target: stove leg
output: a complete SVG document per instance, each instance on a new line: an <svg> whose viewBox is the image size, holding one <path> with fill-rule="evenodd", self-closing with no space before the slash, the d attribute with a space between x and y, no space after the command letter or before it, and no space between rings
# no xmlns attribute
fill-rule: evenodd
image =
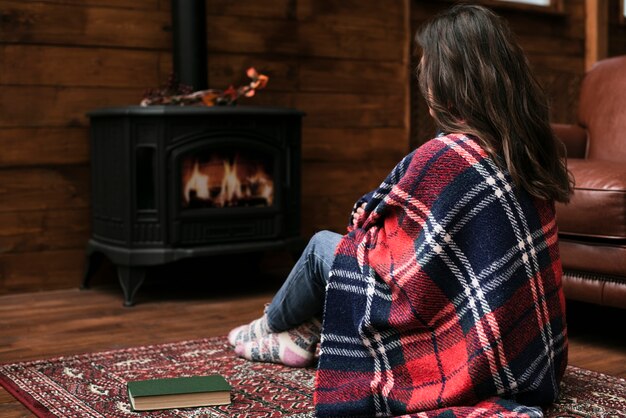
<svg viewBox="0 0 626 418"><path fill-rule="evenodd" d="M80 289L89 289L89 282L91 278L94 274L100 267L104 258L103 254L99 252L92 252L87 254L85 263L85 267L84 271L83 280L81 284Z"/></svg>
<svg viewBox="0 0 626 418"><path fill-rule="evenodd" d="M134 305L134 298L137 291L142 284L145 278L146 270L144 267L134 267L118 265L117 267L118 277L124 293L124 306L129 307Z"/></svg>

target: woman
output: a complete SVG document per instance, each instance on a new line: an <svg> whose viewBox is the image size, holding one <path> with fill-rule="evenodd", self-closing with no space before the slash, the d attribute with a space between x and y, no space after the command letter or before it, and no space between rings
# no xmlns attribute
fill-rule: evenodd
<svg viewBox="0 0 626 418"><path fill-rule="evenodd" d="M316 234L261 319L231 331L229 338L238 354L252 360L280 362L292 366L305 366L312 361L321 326L317 318L323 313L320 356L316 381L315 402L317 416L391 416L421 413L425 416L541 416L540 406L555 401L567 360L567 341L554 201L568 202L572 184L550 128L546 97L530 72L528 62L504 21L484 7L459 4L430 20L419 32L416 39L423 51L418 73L420 88L442 133L404 158L377 190L357 202L347 236L326 232Z"/></svg>

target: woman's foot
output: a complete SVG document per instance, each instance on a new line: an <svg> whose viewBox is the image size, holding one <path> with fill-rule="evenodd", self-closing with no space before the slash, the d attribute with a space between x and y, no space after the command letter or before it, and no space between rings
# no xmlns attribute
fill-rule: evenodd
<svg viewBox="0 0 626 418"><path fill-rule="evenodd" d="M261 316L263 317L257 319L246 325L240 326L230 331L228 335L228 339L231 345L235 347L239 344L260 339L268 335L272 332L269 328L266 315Z"/></svg>
<svg viewBox="0 0 626 418"><path fill-rule="evenodd" d="M314 319L290 330L278 333L272 333L260 338L237 344L235 350L238 355L249 360L266 362L279 363L292 367L305 367L309 365L314 361L316 346L320 339L321 324L318 320Z"/></svg>

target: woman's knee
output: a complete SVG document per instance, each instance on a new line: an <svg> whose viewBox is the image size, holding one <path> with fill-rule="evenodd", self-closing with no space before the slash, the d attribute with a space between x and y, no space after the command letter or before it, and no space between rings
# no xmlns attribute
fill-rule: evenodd
<svg viewBox="0 0 626 418"><path fill-rule="evenodd" d="M341 238L341 235L335 232L326 230L322 230L314 234L309 243L313 247L321 246L325 247L331 246L335 248Z"/></svg>
<svg viewBox="0 0 626 418"><path fill-rule="evenodd" d="M323 259L327 262L334 258L335 250L343 235L330 231L325 230L316 233L309 242L306 252L308 257L314 256L314 257Z"/></svg>

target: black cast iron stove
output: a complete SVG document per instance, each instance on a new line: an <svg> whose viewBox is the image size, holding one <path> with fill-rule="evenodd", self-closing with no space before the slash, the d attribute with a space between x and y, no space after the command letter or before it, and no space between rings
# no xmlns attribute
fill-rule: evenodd
<svg viewBox="0 0 626 418"><path fill-rule="evenodd" d="M89 113L91 125L92 203L92 236L88 243L86 268L83 283L85 288L104 255L116 265L127 307L133 304L135 294L144 279L147 267L192 257L251 252L287 247L297 253L301 246L299 234L300 198L300 145L302 113L293 109L234 106L200 107L154 106L148 107L131 106L97 110ZM179 82L199 91L207 88L206 7L204 0L171 0L174 73Z"/></svg>
<svg viewBox="0 0 626 418"><path fill-rule="evenodd" d="M92 236L88 243L86 270L83 283L85 288L103 256L109 258L116 266L125 297L125 306L133 305L135 293L143 281L147 267L172 262L183 258L233 253L245 253L286 247L297 248L300 244L300 142L302 113L292 109L236 106L194 107L160 106L146 107L137 106L96 110L90 113L91 127L92 199Z"/></svg>

